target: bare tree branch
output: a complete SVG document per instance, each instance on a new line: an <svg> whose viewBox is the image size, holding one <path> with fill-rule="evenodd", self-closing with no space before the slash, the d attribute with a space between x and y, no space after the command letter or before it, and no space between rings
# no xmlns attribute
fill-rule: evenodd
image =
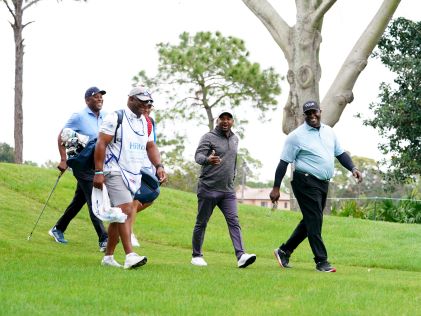
<svg viewBox="0 0 421 316"><path fill-rule="evenodd" d="M291 60L292 53L289 45L288 44L289 41L290 27L280 15L276 11L270 3L266 0L243 0L243 1L255 15L259 18L269 31L272 36L283 52L287 60Z"/></svg>
<svg viewBox="0 0 421 316"><path fill-rule="evenodd" d="M14 18L16 21L15 17L15 14L11 7L9 5L7 1L5 0L2 1L5 3L5 4L8 10Z"/></svg>
<svg viewBox="0 0 421 316"><path fill-rule="evenodd" d="M335 4L337 0L323 0L323 1L319 6L314 12L312 18L312 23L311 21L312 27L316 27L329 9Z"/></svg>
<svg viewBox="0 0 421 316"><path fill-rule="evenodd" d="M346 105L353 101L353 94L352 90L358 77L367 64L367 60L387 26L401 0L384 0L378 11L356 43L347 57L322 102L323 114L323 121L330 126L334 126L338 121Z"/></svg>
<svg viewBox="0 0 421 316"><path fill-rule="evenodd" d="M25 11L26 9L39 2L43 0L33 0L29 2L22 8L22 11Z"/></svg>

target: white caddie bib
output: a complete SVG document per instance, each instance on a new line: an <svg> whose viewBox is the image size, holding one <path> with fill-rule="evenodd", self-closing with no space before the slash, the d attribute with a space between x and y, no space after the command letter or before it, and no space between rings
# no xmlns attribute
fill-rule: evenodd
<svg viewBox="0 0 421 316"><path fill-rule="evenodd" d="M106 153L106 165L112 161L116 162L121 172L124 182L133 195L140 188L141 182L141 169L147 156L146 146L148 141L148 131L147 122L143 114L139 119L125 110L123 115L123 119L120 127L117 131L116 137L116 141L114 144L114 140L107 146ZM106 166L103 170L107 170Z"/></svg>

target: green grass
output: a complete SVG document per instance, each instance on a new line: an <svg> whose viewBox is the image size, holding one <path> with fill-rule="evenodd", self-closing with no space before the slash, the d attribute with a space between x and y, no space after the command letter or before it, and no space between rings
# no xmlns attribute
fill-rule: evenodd
<svg viewBox="0 0 421 316"><path fill-rule="evenodd" d="M140 253L148 256L148 264L138 270L128 271L101 267L96 235L85 208L71 223L65 235L69 242L66 246L55 243L47 232L60 216L73 195L75 180L68 172L62 177L30 241L26 240L58 176L58 171L42 169L29 166L0 163L0 315L286 315L421 315L421 225L378 222L329 216L325 216L323 236L329 252L329 258L339 271L332 274L315 272L311 251L306 241L293 254L291 262L294 269L280 270L271 252L288 237L300 218L300 213L278 211L269 216L266 208L240 206L240 220L247 252L257 253L257 262L246 269L238 269L224 219L217 209L208 226L204 247L208 268L199 268L191 265L191 237L196 211L196 195L163 188L161 196L152 207L139 214L135 229L141 243ZM124 262L124 254L119 244L115 258L120 262Z"/></svg>

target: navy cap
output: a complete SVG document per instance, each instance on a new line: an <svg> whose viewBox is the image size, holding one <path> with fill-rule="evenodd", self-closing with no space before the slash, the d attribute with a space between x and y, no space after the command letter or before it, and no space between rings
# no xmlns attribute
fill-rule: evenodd
<svg viewBox="0 0 421 316"><path fill-rule="evenodd" d="M85 99L86 99L98 93L101 93L102 95L106 94L106 91L102 90L98 89L100 88L95 87L91 87L87 89L85 93Z"/></svg>
<svg viewBox="0 0 421 316"><path fill-rule="evenodd" d="M315 101L308 101L304 103L303 107L303 111L304 113L309 110L320 110L320 108L319 104Z"/></svg>

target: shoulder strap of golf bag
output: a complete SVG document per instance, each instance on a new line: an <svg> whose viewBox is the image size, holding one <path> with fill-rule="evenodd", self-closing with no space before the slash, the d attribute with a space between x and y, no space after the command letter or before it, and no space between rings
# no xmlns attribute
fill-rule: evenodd
<svg viewBox="0 0 421 316"><path fill-rule="evenodd" d="M117 124L114 136L114 143L116 143L116 137L117 131L120 126L122 122L123 116L123 110L121 109L114 112L118 113L117 114Z"/></svg>
<svg viewBox="0 0 421 316"><path fill-rule="evenodd" d="M148 132L148 136L150 136L152 129L153 125L152 120L149 116L145 115L145 118L147 122Z"/></svg>

